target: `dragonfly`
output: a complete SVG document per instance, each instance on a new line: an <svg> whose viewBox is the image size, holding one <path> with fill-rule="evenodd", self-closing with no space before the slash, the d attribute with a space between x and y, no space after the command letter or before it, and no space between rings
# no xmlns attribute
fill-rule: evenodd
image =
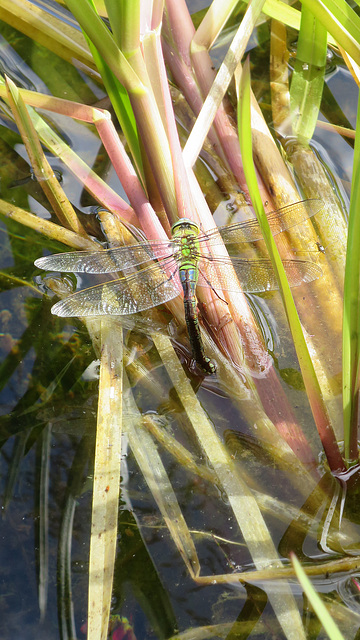
<svg viewBox="0 0 360 640"><path fill-rule="evenodd" d="M35 265L43 270L94 274L122 272L123 276L79 291L57 302L51 309L53 314L64 317L81 316L125 316L143 311L168 302L183 293L185 318L193 358L204 375L214 374L217 366L204 352L199 323L196 291L198 287L253 293L265 292L279 288L270 259L247 259L236 256L215 257L216 248L223 243L231 250L239 252L239 246L262 240L261 228L255 219L224 226L205 232L193 221L187 218L180 218L172 227L172 239L164 241L149 241L97 251L76 251L45 256L36 260ZM317 213L323 206L321 200L312 199L292 204L272 212L267 217L273 236L300 224ZM322 275L320 267L312 262L303 260L284 260L283 263L290 286L294 287L314 280Z"/></svg>

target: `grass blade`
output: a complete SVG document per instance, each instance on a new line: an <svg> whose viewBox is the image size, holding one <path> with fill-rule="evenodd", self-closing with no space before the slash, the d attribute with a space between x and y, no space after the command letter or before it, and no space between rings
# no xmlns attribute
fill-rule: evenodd
<svg viewBox="0 0 360 640"><path fill-rule="evenodd" d="M50 422L42 432L39 444L39 493L38 497L39 503L39 519L38 526L39 548L39 582L38 586L39 594L39 600L40 618L44 621L47 605L49 569L49 543L48 539L49 533L49 484L50 462L51 428Z"/></svg>
<svg viewBox="0 0 360 640"><path fill-rule="evenodd" d="M3 500L3 512L4 512L13 498L14 489L20 473L20 465L23 458L28 437L30 432L26 431L16 437L12 454L11 463L5 489Z"/></svg>
<svg viewBox="0 0 360 640"><path fill-rule="evenodd" d="M19 31L32 38L57 55L72 62L76 60L80 62L84 69L96 69L81 33L75 26L69 13L65 22L61 8L56 10L54 6L44 3L36 5L28 0L17 1L11 0L1 0L1 21L7 23Z"/></svg>
<svg viewBox="0 0 360 640"><path fill-rule="evenodd" d="M302 5L307 7L319 21L350 56L360 65L360 19L355 12L345 0L303 0Z"/></svg>
<svg viewBox="0 0 360 640"><path fill-rule="evenodd" d="M92 516L89 567L88 633L87 640L106 640L108 631L117 535L117 525L120 477L121 440L122 390L122 339L119 339L119 332L114 332L111 320L103 318L101 322L102 346L99 391L98 418L95 454Z"/></svg>
<svg viewBox="0 0 360 640"><path fill-rule="evenodd" d="M198 576L200 572L200 565L195 546L188 528L169 478L159 454L157 445L142 424L135 403L131 402L130 391L127 389L127 401L129 412L126 422L126 431L133 454L137 462L168 528L172 538L191 576Z"/></svg>
<svg viewBox="0 0 360 640"><path fill-rule="evenodd" d="M244 170L249 191L271 260L275 272L278 278L279 286L302 373L310 404L323 446L331 469L335 470L344 469L344 465L328 415L310 355L308 350L292 295L280 257L265 214L258 187L252 154L251 122L250 115L250 79L249 60L247 60L240 80L240 98L238 104L238 120L239 136L244 166Z"/></svg>
<svg viewBox="0 0 360 640"><path fill-rule="evenodd" d="M211 422L201 406L184 372L176 364L176 359L170 341L160 336L154 336L154 342L168 371L178 395L182 400L183 407L205 454L216 473L223 491L226 493L235 518L241 531L257 569L261 570L269 566L280 568L282 564L255 499L252 493L243 480L234 462L220 440ZM299 640L305 638L300 616L289 586L284 582L281 594L269 590L267 594L270 601L287 638L295 638ZM235 577L241 578L241 573Z"/></svg>
<svg viewBox="0 0 360 640"><path fill-rule="evenodd" d="M306 6L322 24L326 28L329 33L328 39L331 44L335 46L339 43L346 52L360 64L360 19L355 12L345 0L323 0L322 2L315 0L302 0L302 6ZM262 12L270 17L278 20L295 29L299 29L300 25L300 12L293 7L284 3L282 0L267 0Z"/></svg>
<svg viewBox="0 0 360 640"><path fill-rule="evenodd" d="M14 117L28 154L32 166L38 181L61 223L66 227L87 238L85 230L79 221L71 204L56 177L44 153L40 143L38 135L33 124L27 108L17 87L9 78L5 78L5 82L8 94L8 98Z"/></svg>
<svg viewBox="0 0 360 640"><path fill-rule="evenodd" d="M295 66L290 91L290 103L293 116L293 134L306 144L312 137L317 121L323 89L327 49L327 33L324 27L305 6L303 6Z"/></svg>
<svg viewBox="0 0 360 640"><path fill-rule="evenodd" d="M76 629L74 611L72 580L72 542L74 533L73 528L76 507L79 499L88 482L84 480L85 474L85 470L89 461L89 453L93 453L93 434L83 436L79 443L69 475L70 482L68 486L66 499L62 512L62 516L59 537L57 564L57 600L60 635L60 640L73 640L76 636Z"/></svg>
<svg viewBox="0 0 360 640"><path fill-rule="evenodd" d="M140 175L142 175L142 163L136 122L131 105L128 94L125 88L119 81L113 73L106 62L85 32L84 34L86 39L94 60L103 80L108 95L110 99L132 155L135 164ZM92 0L88 0L90 1L94 10L96 10ZM116 12L116 4L114 9Z"/></svg>
<svg viewBox="0 0 360 640"><path fill-rule="evenodd" d="M307 576L302 568L300 563L295 554L291 554L291 560L296 573L296 575L314 610L330 639L331 640L345 640L344 637L331 617L324 604L316 592Z"/></svg>
<svg viewBox="0 0 360 640"><path fill-rule="evenodd" d="M71 554L73 530L73 524L76 505L76 498L70 494L67 498L63 514L59 540L58 557L58 614L61 640L70 640L76 637L76 632L72 599L71 576Z"/></svg>
<svg viewBox="0 0 360 640"><path fill-rule="evenodd" d="M359 213L360 199L359 181L360 177L360 138L358 125L356 131L354 158L351 197L350 203L344 289L343 326L343 373L342 378L343 394L344 438L345 458L348 463L354 463L358 458L357 433L359 410L358 404L359 394L360 322L359 302L360 254L360 217ZM358 103L357 122L360 123L360 99Z"/></svg>

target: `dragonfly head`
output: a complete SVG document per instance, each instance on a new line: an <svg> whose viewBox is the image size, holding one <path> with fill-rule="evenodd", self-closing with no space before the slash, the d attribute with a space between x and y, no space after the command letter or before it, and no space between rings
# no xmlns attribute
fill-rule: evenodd
<svg viewBox="0 0 360 640"><path fill-rule="evenodd" d="M175 237L185 231L190 232L197 236L200 231L199 225L190 219L186 218L181 218L172 225L172 235Z"/></svg>

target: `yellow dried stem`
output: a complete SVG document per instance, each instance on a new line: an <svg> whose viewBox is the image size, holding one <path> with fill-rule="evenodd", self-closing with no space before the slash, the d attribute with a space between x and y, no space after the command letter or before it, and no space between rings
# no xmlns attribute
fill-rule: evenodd
<svg viewBox="0 0 360 640"><path fill-rule="evenodd" d="M87 636L88 640L105 640L108 636L108 623L109 619L117 536L117 524L120 478L122 410L122 340L118 332L114 333L111 319L105 317L101 322L101 359L95 456L91 532L89 570L88 622Z"/></svg>
<svg viewBox="0 0 360 640"><path fill-rule="evenodd" d="M232 584L242 582L256 582L260 580L275 580L291 578L295 575L292 566L284 566L281 568L274 567L274 568L258 570L246 571L239 573L217 575L215 576L200 576L195 580L199 584L213 584L215 578L217 584ZM304 567L305 573L310 576L329 576L333 574L357 571L360 566L360 562L358 557L348 557Z"/></svg>
<svg viewBox="0 0 360 640"><path fill-rule="evenodd" d="M282 564L252 492L248 488L240 476L239 470L218 437L212 424L203 410L184 372L175 365L173 353L168 344L160 335L153 339L161 354L169 375L180 398L182 398L183 406L201 446L217 475L223 491L227 494L228 500L253 560L255 565L259 571L269 566L281 568ZM289 586L284 583L281 595L274 593L269 593L269 599L280 623L287 637L305 638L304 631L296 604ZM213 577L212 585L218 579Z"/></svg>
<svg viewBox="0 0 360 640"><path fill-rule="evenodd" d="M7 99L9 103L16 123L23 141L33 169L36 177L51 205L55 214L61 223L66 227L71 229L80 235L87 237L87 235L66 195L58 181L43 151L38 135L32 122L26 105L18 89L11 79L5 76L5 80L7 91Z"/></svg>
<svg viewBox="0 0 360 640"><path fill-rule="evenodd" d="M141 425L140 414L130 394L129 388L127 388L126 397L127 418L126 423L126 431L133 454L150 489L172 538L193 580L200 574L200 565L195 546L165 468L158 452L157 446L145 428Z"/></svg>
<svg viewBox="0 0 360 640"><path fill-rule="evenodd" d="M319 120L317 122L317 128L323 129L330 132L339 134L344 137L347 137L351 139L355 139L355 130L347 128L342 126Z"/></svg>
<svg viewBox="0 0 360 640"><path fill-rule="evenodd" d="M97 70L82 33L76 28L70 25L60 18L54 17L54 9L52 14L43 10L38 6L27 0L1 0L0 5L0 19L52 51L61 57L91 73L92 75L97 74Z"/></svg>
<svg viewBox="0 0 360 640"><path fill-rule="evenodd" d="M150 415L142 417L142 425L155 437L158 442L174 456L181 465L205 480L212 483L216 482L216 475L207 466L197 464L194 456L180 443L163 428L159 426L154 418Z"/></svg>
<svg viewBox="0 0 360 640"><path fill-rule="evenodd" d="M316 364L316 357L321 361L322 369L318 374L322 385L324 396L331 399L332 421L340 437L342 421L341 417L340 396L336 394L334 375L341 372L342 297L347 231L345 221L337 198L322 165L311 149L298 144L291 144L286 150L294 168L298 180L306 196L311 197L315 195L324 201L324 208L316 217L316 226L319 234L313 238L310 246L316 249L315 241L319 240L325 248L325 254L319 252L315 254L323 271L323 277L313 284L311 289L314 293L314 305L309 305L310 298L306 297L306 307L300 309L313 344L312 356Z"/></svg>
<svg viewBox="0 0 360 640"><path fill-rule="evenodd" d="M271 98L272 118L276 132L281 128L283 135L290 135L291 131L290 110L290 99L288 77L289 73L288 68L289 53L287 48L286 37L286 28L284 24L276 20L271 20L271 27L270 56L270 78Z"/></svg>
<svg viewBox="0 0 360 640"><path fill-rule="evenodd" d="M360 68L359 66L351 56L339 45L338 44L339 50L343 58L345 63L347 66L357 85L358 87L360 84Z"/></svg>
<svg viewBox="0 0 360 640"><path fill-rule="evenodd" d="M52 239L63 243L73 248L81 250L90 250L94 251L101 250L100 246L89 238L83 237L72 231L64 228L50 221L38 217L22 209L3 200L0 200L0 213Z"/></svg>
<svg viewBox="0 0 360 640"><path fill-rule="evenodd" d="M285 136L289 133L290 114L287 81L287 57L285 27L273 20L271 49L272 105L274 122L288 157L293 166L298 181L306 198L320 198L324 203L324 207L314 220L319 236L310 224L292 230L290 245L284 233L279 237L277 243L282 256L288 255L289 249L298 253L300 258L307 258L304 248L310 250L312 257L322 268L323 276L307 288L306 298L295 294L299 315L306 328L306 338L315 368L333 425L338 425L338 434L341 428L341 406L334 393L334 372L341 371L341 333L342 287L345 259L345 248L346 228L338 203L323 168L310 148L299 145L292 137L288 143ZM255 130L254 134L259 144L256 154L256 161L266 184L272 192L277 206L284 204L297 193L281 156L272 140L270 146L274 145L275 149L272 153L266 138ZM334 251L331 256L331 262L317 249L319 240L323 246L333 245ZM339 350L334 349L335 344L339 344ZM277 108L281 102L281 114ZM259 121L259 130L262 117Z"/></svg>

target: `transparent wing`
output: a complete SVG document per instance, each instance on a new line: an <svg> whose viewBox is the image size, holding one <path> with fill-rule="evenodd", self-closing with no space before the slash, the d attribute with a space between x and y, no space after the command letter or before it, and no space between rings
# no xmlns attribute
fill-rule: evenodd
<svg viewBox="0 0 360 640"><path fill-rule="evenodd" d="M69 252L47 256L40 258L35 261L36 266L43 269L64 272L106 273L120 271L126 272L135 266L160 257L166 258L173 254L173 241L156 241L141 243L94 252L90 251L79 251ZM268 219L273 235L276 235L302 222L311 217L321 210L323 204L321 200L309 199L282 208L269 214ZM213 230L199 236L199 241L215 245L222 241L228 244L232 243L253 242L262 238L260 227L256 219L245 222L239 223Z"/></svg>
<svg viewBox="0 0 360 640"><path fill-rule="evenodd" d="M208 260L203 258L200 262L200 275L198 285L204 287L221 288L225 290L234 291L242 290L243 292L256 293L278 289L277 279L270 260L266 259L254 260L245 260L238 258L223 258ZM312 262L299 260L285 260L283 263L290 286L294 287L313 281L322 275L321 268ZM228 267L233 267L236 277L235 276Z"/></svg>
<svg viewBox="0 0 360 640"><path fill-rule="evenodd" d="M129 276L111 281L82 290L56 303L52 308L52 313L59 316L93 316L112 315L117 316L133 314L151 308L175 298L182 291L177 276L171 277L156 264L152 264L151 266ZM166 264L169 271L177 271L174 259L167 259Z"/></svg>
<svg viewBox="0 0 360 640"><path fill-rule="evenodd" d="M135 266L160 257L160 255L165 258L172 255L172 240L167 241L160 241L141 243L134 245L128 245L95 252L89 251L79 251L69 252L51 255L40 258L35 261L35 266L47 270L63 272L67 272L106 273L120 271L126 272Z"/></svg>
<svg viewBox="0 0 360 640"><path fill-rule="evenodd" d="M273 235L276 235L290 228L300 224L320 211L323 206L323 202L318 199L308 199L282 208L272 212L267 217ZM211 245L215 245L222 241L226 244L235 243L254 242L263 238L258 222L254 219L249 221L234 224L222 227L200 235L199 242L207 242Z"/></svg>

